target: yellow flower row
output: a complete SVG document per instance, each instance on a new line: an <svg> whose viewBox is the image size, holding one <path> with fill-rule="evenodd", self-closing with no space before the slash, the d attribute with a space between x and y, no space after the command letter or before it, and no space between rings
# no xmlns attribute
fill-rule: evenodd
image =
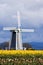
<svg viewBox="0 0 43 65"><path fill-rule="evenodd" d="M43 50L0 50L0 54L12 55L19 54L23 55L28 54L42 54L43 56Z"/></svg>

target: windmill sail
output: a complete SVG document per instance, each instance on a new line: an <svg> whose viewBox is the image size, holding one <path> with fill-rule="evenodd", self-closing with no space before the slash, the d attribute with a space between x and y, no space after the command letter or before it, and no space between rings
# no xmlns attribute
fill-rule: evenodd
<svg viewBox="0 0 43 65"><path fill-rule="evenodd" d="M17 15L18 23L18 28L22 27L21 26L20 19L20 13L21 12L17 11Z"/></svg>
<svg viewBox="0 0 43 65"><path fill-rule="evenodd" d="M22 38L21 31L21 27L20 16L20 12L18 10L17 14L18 20L18 27L17 38L17 48L19 49L23 49L22 46L23 48L22 43Z"/></svg>
<svg viewBox="0 0 43 65"><path fill-rule="evenodd" d="M22 32L34 32L34 29L22 29Z"/></svg>
<svg viewBox="0 0 43 65"><path fill-rule="evenodd" d="M3 30L16 30L16 27L4 27Z"/></svg>

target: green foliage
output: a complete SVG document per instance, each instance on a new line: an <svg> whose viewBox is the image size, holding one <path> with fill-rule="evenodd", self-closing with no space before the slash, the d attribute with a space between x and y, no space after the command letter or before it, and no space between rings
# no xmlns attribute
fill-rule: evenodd
<svg viewBox="0 0 43 65"><path fill-rule="evenodd" d="M28 54L23 56L19 56L18 54L16 55L0 55L0 65L43 65L43 55L38 54L36 55L28 55Z"/></svg>

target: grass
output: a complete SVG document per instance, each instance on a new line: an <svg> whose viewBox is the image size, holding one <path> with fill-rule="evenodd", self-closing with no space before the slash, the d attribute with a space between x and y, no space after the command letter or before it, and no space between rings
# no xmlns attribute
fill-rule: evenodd
<svg viewBox="0 0 43 65"><path fill-rule="evenodd" d="M0 50L0 65L43 65L43 50Z"/></svg>

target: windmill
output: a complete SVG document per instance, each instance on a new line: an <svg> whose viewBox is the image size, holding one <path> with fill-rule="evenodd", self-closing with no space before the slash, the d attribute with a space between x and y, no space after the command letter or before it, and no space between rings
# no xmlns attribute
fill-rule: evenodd
<svg viewBox="0 0 43 65"><path fill-rule="evenodd" d="M14 48L16 50L22 50L23 49L22 38L22 34L20 33L25 32L34 32L34 29L23 29L21 28L20 17L20 12L18 10L17 14L18 24L18 28L14 27L4 27L3 30L10 30L12 32L11 36L11 40L9 44L9 49Z"/></svg>

